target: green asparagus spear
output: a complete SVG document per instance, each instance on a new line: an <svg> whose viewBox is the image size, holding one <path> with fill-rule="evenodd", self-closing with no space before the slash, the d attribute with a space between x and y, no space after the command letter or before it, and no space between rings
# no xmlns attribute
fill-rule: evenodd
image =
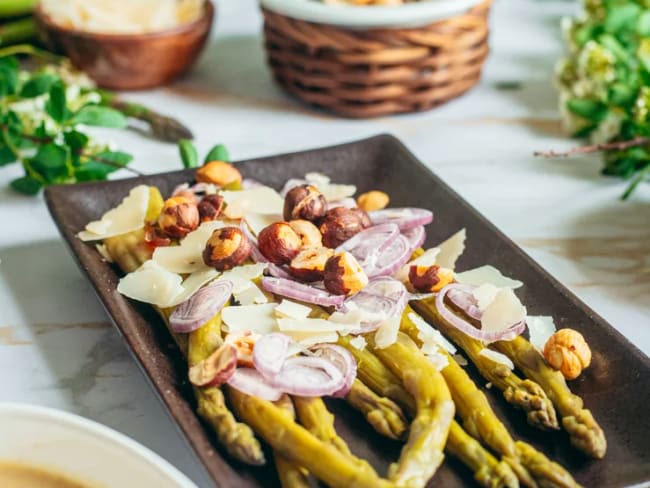
<svg viewBox="0 0 650 488"><path fill-rule="evenodd" d="M559 429L556 413L552 403L538 384L528 379L522 379L508 368L479 353L486 347L482 342L463 333L446 321L439 313L432 299L427 299L411 302L411 306L430 323L451 340L465 352L484 378L490 382L503 393L504 398L511 404L526 411L528 423L542 429ZM417 337L417 331L408 334Z"/></svg>
<svg viewBox="0 0 650 488"><path fill-rule="evenodd" d="M337 433L334 426L334 416L327 408L321 397L305 397L293 396L293 402L297 415L299 423L305 427L310 433L320 440L333 446L342 453L351 457L356 463L357 459L353 457L347 444Z"/></svg>
<svg viewBox="0 0 650 488"><path fill-rule="evenodd" d="M531 456L520 458L515 442L506 428L493 411L484 393L478 388L465 371L444 349L440 348L440 352L446 354L448 358L448 364L441 372L448 385L457 408L458 413L469 433L483 441L486 445L501 455L503 460L510 464L522 483L527 486L562 487L569 488L579 486L567 471L556 463L552 462L541 453L537 452L535 459ZM405 333L417 334L417 329L409 317L413 312L411 307L407 306L400 326Z"/></svg>
<svg viewBox="0 0 650 488"><path fill-rule="evenodd" d="M354 408L363 414L370 425L380 434L392 439L398 440L403 438L407 431L408 427L407 421L400 407L390 399L378 395L362 382L356 378L351 389L346 397L346 401Z"/></svg>
<svg viewBox="0 0 650 488"><path fill-rule="evenodd" d="M477 482L487 488L517 488L520 483L510 467L502 461L497 460L482 447L480 443L466 433L455 420L451 425L445 450L453 455L471 469ZM411 415L415 415L416 409L413 397L407 393L400 381L369 349L360 350L351 345L347 337L341 337L339 343L353 354L358 364L358 378L378 394L392 399Z"/></svg>
<svg viewBox="0 0 650 488"><path fill-rule="evenodd" d="M248 424L259 435L280 455L291 462L304 467L317 478L329 485L353 488L388 488L395 485L381 478L373 471L361 468L332 445L320 440L296 423L271 402L247 395L228 386L226 390L233 409L239 418Z"/></svg>
<svg viewBox="0 0 650 488"><path fill-rule="evenodd" d="M6 46L30 40L36 36L36 24L33 17L27 17L6 22L0 25L0 46Z"/></svg>
<svg viewBox="0 0 650 488"><path fill-rule="evenodd" d="M493 344L495 348L510 358L516 366L520 370L528 377L537 382L544 390L557 409L562 419L562 424L569 434L572 445L592 457L599 459L605 456L607 445L604 433L588 409L584 409L582 399L570 391L562 374L549 366L541 355L530 342L519 336L511 341L500 341Z"/></svg>
<svg viewBox="0 0 650 488"><path fill-rule="evenodd" d="M402 381L406 390L415 400L416 413L412 421L407 442L403 448L399 460L389 469L389 477L399 485L416 486L425 486L444 459L443 451L454 415L454 406L451 396L443 378L432 364L406 335L400 334L396 342L385 348L376 347L372 338L368 336L368 346Z"/></svg>
<svg viewBox="0 0 650 488"><path fill-rule="evenodd" d="M288 460L277 452L274 452L274 459L277 472L282 488L309 488L310 485L307 471L298 465ZM290 398L286 395L279 401L275 403L291 420L295 420L295 413L294 406Z"/></svg>

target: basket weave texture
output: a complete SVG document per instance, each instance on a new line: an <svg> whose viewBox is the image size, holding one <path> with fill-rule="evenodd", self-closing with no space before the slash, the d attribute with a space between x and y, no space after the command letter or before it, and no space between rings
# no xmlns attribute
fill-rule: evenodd
<svg viewBox="0 0 650 488"><path fill-rule="evenodd" d="M290 93L307 103L347 117L364 118L400 113L427 110L456 97L470 89L479 81L483 64L488 52L488 17L491 0L487 0L462 15L417 28L352 30L294 19L264 9L265 43L269 65L277 82Z"/></svg>

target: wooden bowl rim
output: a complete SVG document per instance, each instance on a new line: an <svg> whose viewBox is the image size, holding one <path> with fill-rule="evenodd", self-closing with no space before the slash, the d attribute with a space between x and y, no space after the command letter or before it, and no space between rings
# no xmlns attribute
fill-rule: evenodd
<svg viewBox="0 0 650 488"><path fill-rule="evenodd" d="M106 41L136 41L178 36L190 31L205 24L204 29L210 29L215 12L215 7L212 0L205 0L205 6L203 14L194 21L180 25L171 29L137 34L138 33L121 34L96 32L81 30L62 26L51 20L49 16L42 10L42 6L38 5L34 11L34 16L49 29L56 31L65 35L73 35L90 39L98 39Z"/></svg>

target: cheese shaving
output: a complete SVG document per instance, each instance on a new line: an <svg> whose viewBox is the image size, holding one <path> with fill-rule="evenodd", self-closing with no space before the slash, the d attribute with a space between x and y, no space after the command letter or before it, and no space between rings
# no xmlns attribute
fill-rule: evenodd
<svg viewBox="0 0 650 488"><path fill-rule="evenodd" d="M311 308L307 306L285 299L283 299L279 305L277 305L274 311L275 316L279 318L304 319L308 317L311 312Z"/></svg>
<svg viewBox="0 0 650 488"><path fill-rule="evenodd" d="M183 291L168 304L164 306L174 306L179 304L188 299L202 287L220 274L216 269L206 267L189 275L182 283Z"/></svg>
<svg viewBox="0 0 650 488"><path fill-rule="evenodd" d="M276 330L276 320L273 313L277 303L262 304L226 307L221 312L225 332L242 332L249 331L261 334L267 334Z"/></svg>
<svg viewBox="0 0 650 488"><path fill-rule="evenodd" d="M320 173L311 172L305 175L305 180L310 184L316 187L321 192L328 202L336 202L353 196L356 192L356 186L352 185L338 184L332 184L329 177Z"/></svg>
<svg viewBox="0 0 650 488"><path fill-rule="evenodd" d="M388 347L396 342L399 330L400 322L400 317L390 317L385 319L377 330L374 337L376 347L381 349Z"/></svg>
<svg viewBox="0 0 650 488"><path fill-rule="evenodd" d="M309 347L317 344L326 343L337 343L339 335L335 332L319 332L321 333L295 331L282 332L290 336L295 341L303 347Z"/></svg>
<svg viewBox="0 0 650 488"><path fill-rule="evenodd" d="M362 336L358 336L351 339L350 339L349 343L356 349L362 351L364 350L367 344L367 343L366 339Z"/></svg>
<svg viewBox="0 0 650 488"><path fill-rule="evenodd" d="M468 365L468 362L465 357L460 354L455 354L454 353L453 358L460 366L464 366L463 367Z"/></svg>
<svg viewBox="0 0 650 488"><path fill-rule="evenodd" d="M548 340L556 331L556 327L552 316L527 316L526 321L529 333L530 343L539 350L543 351L545 345Z"/></svg>
<svg viewBox="0 0 650 488"><path fill-rule="evenodd" d="M405 265L396 272L393 276L396 280L404 282L408 282L409 276L410 267L414 265L419 266L424 266L429 267L435 264L437 256L440 252L440 248L435 247L427 250L420 256L412 260Z"/></svg>
<svg viewBox="0 0 650 488"><path fill-rule="evenodd" d="M84 231L79 232L78 238L85 241L101 240L110 237L127 233L144 227L148 206L150 191L148 186L144 185L140 185L133 188L120 204L107 212L98 220L87 224Z"/></svg>
<svg viewBox="0 0 650 488"><path fill-rule="evenodd" d="M229 270L223 272L219 279L230 281L233 286L233 293L237 294L242 293L249 289L250 287L256 285L251 281L261 277L266 267L266 263L258 263L252 264L241 265Z"/></svg>
<svg viewBox="0 0 650 488"><path fill-rule="evenodd" d="M425 355L428 360L435 366L438 371L442 371L442 370L449 365L449 359L447 355L442 353L438 353L428 354Z"/></svg>
<svg viewBox="0 0 650 488"><path fill-rule="evenodd" d="M503 354L496 351L490 349L484 348L479 353L479 355L486 357L497 363L507 367L511 370L514 370L514 365L512 361L508 357Z"/></svg>
<svg viewBox="0 0 650 488"><path fill-rule="evenodd" d="M498 292L493 300L484 311L481 320L481 330L488 332L505 330L526 318L526 309L521 303L511 288L501 288Z"/></svg>
<svg viewBox="0 0 650 488"><path fill-rule="evenodd" d="M238 191L225 191L221 193L226 204L224 211L225 216L232 219L240 219L252 214L269 215L281 215L283 212L284 199L273 189L265 185L260 187Z"/></svg>
<svg viewBox="0 0 650 488"><path fill-rule="evenodd" d="M341 324L337 324L321 318L305 318L301 319L279 318L277 322L279 330L283 332L289 331L304 332L314 332L319 333L336 332L344 328Z"/></svg>
<svg viewBox="0 0 650 488"><path fill-rule="evenodd" d="M467 229L463 228L438 246L440 251L436 259L436 264L442 268L447 268L453 270L455 267L456 262L465 250L466 230Z"/></svg>
<svg viewBox="0 0 650 488"><path fill-rule="evenodd" d="M431 342L439 346L450 354L455 354L457 350L439 331L435 329L418 315L412 312L408 313L408 318L417 328L419 332L417 337L424 343Z"/></svg>
<svg viewBox="0 0 650 488"><path fill-rule="evenodd" d="M266 227L274 223L283 221L283 218L281 214L265 214L250 212L247 213L245 218L246 222L254 235L258 236L261 231Z"/></svg>
<svg viewBox="0 0 650 488"><path fill-rule="evenodd" d="M261 304L268 303L268 298L262 291L258 286L251 282L249 282L249 286L243 290L236 293L233 291L233 295L236 301L241 305L246 305Z"/></svg>
<svg viewBox="0 0 650 488"><path fill-rule="evenodd" d="M215 230L224 227L223 222L217 221L210 221L201 224L197 229L191 232L182 240L178 246L165 246L157 247L154 252L152 258L155 261L162 267L172 272L184 274L193 272L207 268L203 260L203 252L207 242Z"/></svg>
<svg viewBox="0 0 650 488"><path fill-rule="evenodd" d="M489 283L484 283L472 291L472 294L477 301L477 303L479 310L484 311L490 303L492 303L498 292L499 288Z"/></svg>
<svg viewBox="0 0 650 488"><path fill-rule="evenodd" d="M182 285L182 277L159 266L156 262L149 260L136 270L122 277L118 283L117 290L121 294L133 299L162 307L166 307L173 302L176 297L183 293L184 289Z"/></svg>
<svg viewBox="0 0 650 488"><path fill-rule="evenodd" d="M490 265L487 265L459 273L456 273L455 277L458 283L468 284L478 286L487 283L491 284L499 288L503 288L505 287L515 289L520 287L524 284L520 281L509 278L505 276L496 268Z"/></svg>

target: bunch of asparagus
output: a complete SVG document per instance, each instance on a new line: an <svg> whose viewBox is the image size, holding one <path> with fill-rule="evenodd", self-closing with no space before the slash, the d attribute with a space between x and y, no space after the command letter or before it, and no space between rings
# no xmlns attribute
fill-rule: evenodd
<svg viewBox="0 0 650 488"><path fill-rule="evenodd" d="M39 0L3 0L0 3L0 47L31 41L36 37L36 25L31 13Z"/></svg>

